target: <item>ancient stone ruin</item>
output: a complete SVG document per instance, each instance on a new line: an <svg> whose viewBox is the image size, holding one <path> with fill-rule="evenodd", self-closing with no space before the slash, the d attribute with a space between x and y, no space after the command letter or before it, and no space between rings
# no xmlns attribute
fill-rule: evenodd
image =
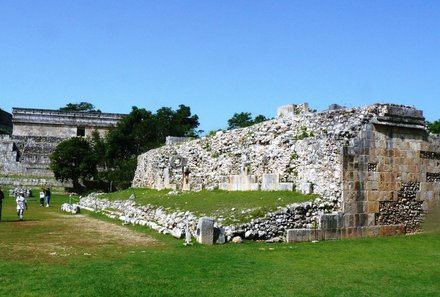
<svg viewBox="0 0 440 297"><path fill-rule="evenodd" d="M219 131L215 135L181 143L171 143L139 156L133 187L165 188L184 190L221 189L233 191L248 190L296 190L308 194L318 194L322 202L330 205L331 213L321 212L317 203L285 209L285 213L273 214L274 221L292 215L292 224L284 228L281 233L290 241L310 240L315 237L322 239L383 235L419 231L425 213L440 204L440 139L427 133L422 111L407 106L388 104L381 104L349 109L334 105L326 111L317 113L310 110L306 104L279 107L277 118L245 128L223 132ZM232 232L255 234L251 223ZM320 214L315 224L309 220L313 214ZM304 222L296 224L293 217L304 218Z"/></svg>
<svg viewBox="0 0 440 297"><path fill-rule="evenodd" d="M33 177L33 179L27 181L27 184L36 185L48 182L37 178L53 177L53 173L49 169L50 160L49 156L60 142L69 138L77 136L90 136L93 131L97 131L102 134L107 132L111 127L116 125L120 121L123 116L122 114L73 112L42 109L13 108L12 117L12 122L13 126L12 135L0 135L0 171L2 175ZM8 179L6 182L10 184L13 180ZM55 180L53 185L58 185Z"/></svg>

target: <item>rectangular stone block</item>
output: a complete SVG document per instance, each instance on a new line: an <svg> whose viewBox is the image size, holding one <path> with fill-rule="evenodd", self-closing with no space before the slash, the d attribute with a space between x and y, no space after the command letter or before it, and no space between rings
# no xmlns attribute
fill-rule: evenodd
<svg viewBox="0 0 440 297"><path fill-rule="evenodd" d="M344 218L345 220L343 213L339 213L337 214L327 214L321 215L320 220L320 226L321 230L326 231L335 231L339 229L345 225Z"/></svg>
<svg viewBox="0 0 440 297"><path fill-rule="evenodd" d="M401 235L405 234L405 227L402 223L401 225L382 225L380 226L379 235L382 236L390 236Z"/></svg>
<svg viewBox="0 0 440 297"><path fill-rule="evenodd" d="M369 201L368 204L368 213L375 213L379 212L379 202L377 201Z"/></svg>
<svg viewBox="0 0 440 297"><path fill-rule="evenodd" d="M293 191L293 183L289 183L285 182L287 183L279 183L278 190L283 191Z"/></svg>
<svg viewBox="0 0 440 297"><path fill-rule="evenodd" d="M306 241L319 240L321 237L321 230L317 229L316 230L312 229L288 229L287 232L286 241L289 242L302 242Z"/></svg>
<svg viewBox="0 0 440 297"><path fill-rule="evenodd" d="M262 181L261 190L266 191L275 191L278 189L279 183L279 174L275 173L277 174L263 174L262 179Z"/></svg>
<svg viewBox="0 0 440 297"><path fill-rule="evenodd" d="M197 241L202 244L213 245L214 243L214 219L209 217L201 217L199 220L197 227Z"/></svg>
<svg viewBox="0 0 440 297"><path fill-rule="evenodd" d="M259 191L260 189L260 184L256 183L252 183L250 186L250 190L253 191Z"/></svg>
<svg viewBox="0 0 440 297"><path fill-rule="evenodd" d="M358 227L366 226L368 221L368 214L366 213L357 213L359 214L355 214L355 226Z"/></svg>

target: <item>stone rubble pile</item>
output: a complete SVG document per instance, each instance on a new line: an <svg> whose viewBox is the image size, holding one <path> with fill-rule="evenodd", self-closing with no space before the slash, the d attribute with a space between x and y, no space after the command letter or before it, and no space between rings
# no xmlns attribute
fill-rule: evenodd
<svg viewBox="0 0 440 297"><path fill-rule="evenodd" d="M237 236L250 240L267 240L271 241L275 238L282 240L286 235L288 229L296 229L305 228L310 229L319 228L319 217L323 214L333 212L335 205L326 201L322 201L318 198L312 202L296 203L289 205L274 212L269 213L264 217L251 220L251 222L237 226L229 226L225 227L227 239L229 240Z"/></svg>
<svg viewBox="0 0 440 297"><path fill-rule="evenodd" d="M217 243L223 243L231 240L236 236L249 240L266 240L274 242L283 241L286 235L287 229L296 228L319 228L319 217L321 214L328 213L334 210L335 205L318 198L313 202L295 203L282 208L274 212L268 213L265 217L254 219L249 223L238 225L222 226L217 219L214 223L214 227L219 234L215 236ZM162 234L170 234L177 238L184 238L187 224L192 237L197 238L197 225L200 218L188 211L184 212L180 211L171 212L166 208L149 205L136 205L136 202L131 200L121 200L111 201L99 198L99 195L92 194L88 196L80 199L80 207L89 210L99 212L113 219L117 219L127 224L146 226Z"/></svg>
<svg viewBox="0 0 440 297"><path fill-rule="evenodd" d="M80 213L80 206L78 204L74 204L64 203L61 205L61 209L62 211L74 214L76 214Z"/></svg>
<svg viewBox="0 0 440 297"><path fill-rule="evenodd" d="M14 188L9 190L9 196L12 197L16 197L20 192L24 193L25 197L32 197L32 189L27 187L16 187Z"/></svg>
<svg viewBox="0 0 440 297"><path fill-rule="evenodd" d="M136 225L147 226L160 233L165 234L171 234L175 237L182 238L185 234L186 223L188 225L190 232L195 235L198 218L190 212L177 211L169 214L167 209L163 207L158 207L150 205L136 205L136 202L132 200L122 200L110 201L107 199L100 199L98 194L92 194L79 200L81 207L94 211L100 212L113 219L116 219L122 221L126 224L131 224Z"/></svg>
<svg viewBox="0 0 440 297"><path fill-rule="evenodd" d="M281 117L245 128L232 130L224 132L220 131L213 135L180 144L171 144L150 151L138 157L138 165L133 182L133 187L145 187L158 189L175 187L179 188L182 183L182 170L170 168L170 158L177 155L184 157L188 160L190 190L215 189L228 182L231 175L237 175L242 174L244 169L249 175L255 176L256 183L262 183L264 174L274 173L279 175L279 182L293 183L298 191L309 192L303 188L311 189L315 193L330 201L341 200L342 191L340 186L341 174L341 149L357 136L365 124L370 122L373 117L380 113L380 104L366 108L340 109L318 113L308 112Z"/></svg>

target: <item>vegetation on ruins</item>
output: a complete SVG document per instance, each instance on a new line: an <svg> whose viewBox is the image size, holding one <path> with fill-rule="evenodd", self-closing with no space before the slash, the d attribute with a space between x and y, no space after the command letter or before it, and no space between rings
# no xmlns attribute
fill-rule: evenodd
<svg viewBox="0 0 440 297"><path fill-rule="evenodd" d="M100 113L101 112L99 109L95 109L95 106L92 104L88 102L81 102L79 103L70 103L66 104L66 106L59 109L61 111L83 112L96 112Z"/></svg>
<svg viewBox="0 0 440 297"><path fill-rule="evenodd" d="M228 125L227 129L229 130L239 128L247 127L258 123L263 122L269 120L263 115L258 115L254 118L252 118L252 116L250 112L243 112L239 113L234 113L233 117L228 120Z"/></svg>
<svg viewBox="0 0 440 297"><path fill-rule="evenodd" d="M434 134L440 134L440 120L437 120L433 122L427 122L427 127L430 132Z"/></svg>
<svg viewBox="0 0 440 297"><path fill-rule="evenodd" d="M78 143L73 140L67 140L61 143L51 158L51 167L57 179L64 180L75 178L79 183L75 184L75 191L81 192L85 190L91 190L95 187L105 190L123 189L129 187L133 178L136 167L138 155L151 149L156 148L164 144L167 136L190 137L196 137L200 131L195 130L199 125L198 116L191 114L190 106L180 105L178 109L174 110L168 107L161 107L155 114L143 108L133 107L131 112L127 115L102 138L97 132L90 137L81 141L88 144L87 152L82 156L77 156L76 162L65 160L70 160L69 154L77 148ZM91 174L79 174L74 170L68 167L74 164L82 164L87 155L87 162L94 163L85 168L99 168Z"/></svg>
<svg viewBox="0 0 440 297"><path fill-rule="evenodd" d="M136 203L139 205L148 205L161 206L166 208L170 211L189 211L198 216L223 217L222 222L224 224L247 222L255 218L262 217L266 214L276 210L289 204L310 201L316 198L316 195L307 195L296 192L286 191L241 191L233 192L218 190L204 190L197 192L185 192L174 195L168 195L170 189L164 190L156 190L144 188L133 188L117 192L101 195L100 198L105 198L111 200L126 200L134 193L136 197Z"/></svg>

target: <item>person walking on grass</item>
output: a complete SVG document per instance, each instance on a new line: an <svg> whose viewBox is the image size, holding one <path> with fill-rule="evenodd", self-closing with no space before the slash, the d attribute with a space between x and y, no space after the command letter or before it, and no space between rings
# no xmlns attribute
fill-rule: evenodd
<svg viewBox="0 0 440 297"><path fill-rule="evenodd" d="M44 207L45 191L46 191L44 187L40 192L39 194L40 202L40 207Z"/></svg>
<svg viewBox="0 0 440 297"><path fill-rule="evenodd" d="M1 221L2 207L2 203L4 198L4 194L2 190L1 189L0 187L0 219Z"/></svg>
<svg viewBox="0 0 440 297"><path fill-rule="evenodd" d="M21 191L20 192L16 199L17 207L17 213L20 220L21 221L23 220L23 216L25 208L27 210L28 208L27 201L24 195L24 193L25 192Z"/></svg>
<svg viewBox="0 0 440 297"><path fill-rule="evenodd" d="M49 187L45 189L46 201L46 207L49 207L49 205L51 197L51 192Z"/></svg>

